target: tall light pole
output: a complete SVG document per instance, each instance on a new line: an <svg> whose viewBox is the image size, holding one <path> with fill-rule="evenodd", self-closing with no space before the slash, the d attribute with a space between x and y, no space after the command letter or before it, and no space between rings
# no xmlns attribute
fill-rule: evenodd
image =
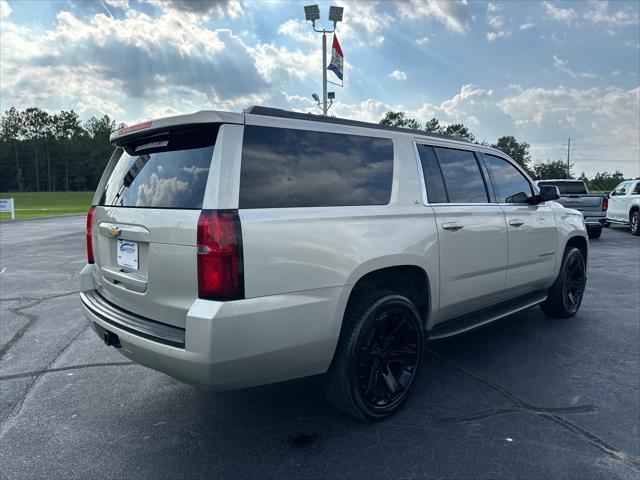
<svg viewBox="0 0 640 480"><path fill-rule="evenodd" d="M333 22L333 29L329 30L325 29L316 29L315 21L320 19L320 11L318 5L309 5L304 7L306 21L312 21L312 25L315 32L322 33L322 59L323 65L322 69L323 73L323 86L322 107L323 115L327 115L329 107L328 103L327 80L327 68L326 45L326 33L331 33L335 32L337 22L342 21L343 11L343 7L339 7L331 6L329 12L329 20Z"/></svg>

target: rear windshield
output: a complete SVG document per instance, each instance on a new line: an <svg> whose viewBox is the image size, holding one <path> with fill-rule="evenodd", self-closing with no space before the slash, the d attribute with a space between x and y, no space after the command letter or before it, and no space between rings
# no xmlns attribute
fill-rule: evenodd
<svg viewBox="0 0 640 480"><path fill-rule="evenodd" d="M106 206L150 208L201 209L218 127L206 126L207 127L183 128L135 140L124 147L124 151L108 180L99 205Z"/></svg>
<svg viewBox="0 0 640 480"><path fill-rule="evenodd" d="M561 194L587 194L586 185L582 182L539 182L539 186L556 186Z"/></svg>

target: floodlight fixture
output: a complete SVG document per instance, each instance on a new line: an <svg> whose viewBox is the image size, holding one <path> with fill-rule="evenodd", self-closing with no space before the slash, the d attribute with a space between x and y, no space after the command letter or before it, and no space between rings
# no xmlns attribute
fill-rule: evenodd
<svg viewBox="0 0 640 480"><path fill-rule="evenodd" d="M335 23L342 21L343 15L343 7L331 6L330 5L329 14L329 20Z"/></svg>
<svg viewBox="0 0 640 480"><path fill-rule="evenodd" d="M319 7L316 3L316 5L312 5L304 6L305 16L306 20L308 21L315 22L315 21L320 19L320 12Z"/></svg>
<svg viewBox="0 0 640 480"><path fill-rule="evenodd" d="M331 100L335 99L335 92L331 91L332 92L328 92L328 99Z"/></svg>
<svg viewBox="0 0 640 480"><path fill-rule="evenodd" d="M316 102L320 102L320 98L319 98L318 94L314 93L313 92L312 97Z"/></svg>

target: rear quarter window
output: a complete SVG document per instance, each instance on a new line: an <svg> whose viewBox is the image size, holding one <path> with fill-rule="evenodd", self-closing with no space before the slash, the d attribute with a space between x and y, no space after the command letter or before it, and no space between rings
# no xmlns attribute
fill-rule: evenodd
<svg viewBox="0 0 640 480"><path fill-rule="evenodd" d="M313 207L370 205L388 204L391 195L393 168L393 145L390 139L303 130L256 126L245 126L241 166L239 209L264 208Z"/></svg>
<svg viewBox="0 0 640 480"><path fill-rule="evenodd" d="M151 208L200 209L202 205L217 133L217 127L208 126L196 128L185 128L135 140L125 146L124 150L108 180L99 204L103 206Z"/></svg>

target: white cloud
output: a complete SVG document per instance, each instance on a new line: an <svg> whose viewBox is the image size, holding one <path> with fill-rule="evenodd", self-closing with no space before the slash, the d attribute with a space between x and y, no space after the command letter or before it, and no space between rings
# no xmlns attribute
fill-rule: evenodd
<svg viewBox="0 0 640 480"><path fill-rule="evenodd" d="M449 0L445 1L433 0L402 0L396 4L400 17L404 20L415 21L422 18L432 18L444 24L448 30L458 33L466 33L469 29L469 13L467 0Z"/></svg>
<svg viewBox="0 0 640 480"><path fill-rule="evenodd" d="M635 11L630 8L621 9L614 12L609 12L608 8L609 6L607 1L597 1L595 2L591 2L591 9L584 14L584 18L594 24L598 25L602 25L610 27L622 27L638 25L640 22L640 15Z"/></svg>
<svg viewBox="0 0 640 480"><path fill-rule="evenodd" d="M529 21L526 21L526 22L522 24L519 26L519 30L524 31L529 29L533 27L534 25L535 24Z"/></svg>
<svg viewBox="0 0 640 480"><path fill-rule="evenodd" d="M487 6L487 20L489 24L493 29L497 30L501 29L504 24L504 17L495 13L500 12L500 6L492 3L488 3Z"/></svg>
<svg viewBox="0 0 640 480"><path fill-rule="evenodd" d="M624 43L624 45L631 48L640 49L640 42L638 42L628 41Z"/></svg>
<svg viewBox="0 0 640 480"><path fill-rule="evenodd" d="M499 31L497 32L489 32L486 34L486 38L489 43L492 43L499 39L504 38L511 36L511 32L509 31Z"/></svg>
<svg viewBox="0 0 640 480"><path fill-rule="evenodd" d="M548 17L552 19L557 21L561 21L569 24L577 18L577 12L572 8L567 8L557 7L548 1L544 1L543 6Z"/></svg>
<svg viewBox="0 0 640 480"><path fill-rule="evenodd" d="M319 40L317 34L313 31L308 23L295 19L290 19L278 27L278 33L288 36L299 42L317 44Z"/></svg>
<svg viewBox="0 0 640 480"><path fill-rule="evenodd" d="M338 4L345 7L344 14L344 21L338 24L337 34L340 39L352 41L359 45L370 46L378 46L382 45L385 39L384 32L392 25L393 19L390 15L382 11L379 2L375 1L348 1L340 0Z"/></svg>
<svg viewBox="0 0 640 480"><path fill-rule="evenodd" d="M406 80L407 77L405 72L398 70L394 70L389 76L396 79L397 80Z"/></svg>
<svg viewBox="0 0 640 480"><path fill-rule="evenodd" d="M10 6L7 2L6 0L0 0L0 18L5 18L9 16L11 14L12 10Z"/></svg>
<svg viewBox="0 0 640 480"><path fill-rule="evenodd" d="M201 20L206 19L211 15L220 16L226 16L233 19L245 15L239 0L143 0L159 8L164 12L172 12L187 16L194 20L200 18Z"/></svg>
<svg viewBox="0 0 640 480"><path fill-rule="evenodd" d="M575 72L569 68L568 64L569 64L568 60L564 60L560 58L554 54L553 57L553 66L562 72L567 73L570 77L575 78L581 77L584 78L597 78L597 76L590 72Z"/></svg>
<svg viewBox="0 0 640 480"><path fill-rule="evenodd" d="M431 40L430 39L428 36L426 36L416 39L416 44L420 45L429 44Z"/></svg>

